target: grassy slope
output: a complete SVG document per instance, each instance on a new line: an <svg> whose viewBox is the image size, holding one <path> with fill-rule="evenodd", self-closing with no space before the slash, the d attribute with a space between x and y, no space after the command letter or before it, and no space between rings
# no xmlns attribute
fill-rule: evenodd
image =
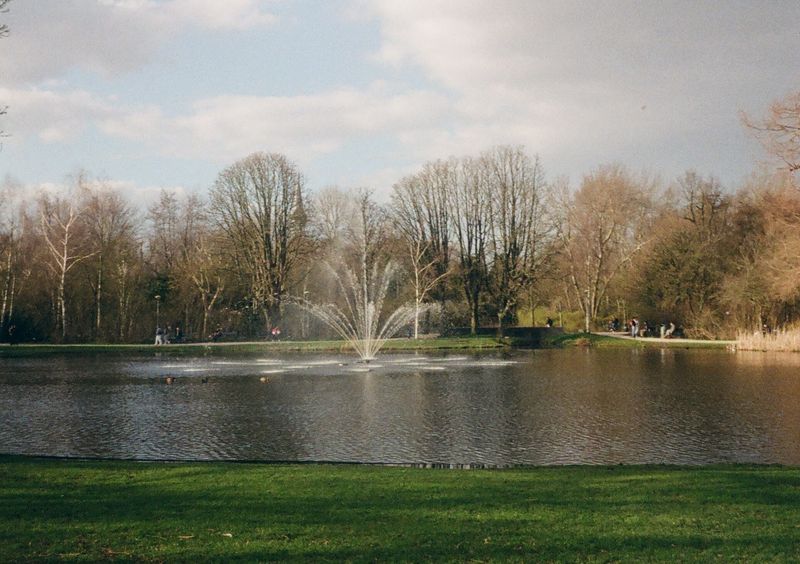
<svg viewBox="0 0 800 564"><path fill-rule="evenodd" d="M350 466L201 463L176 464L42 460L0 456L0 561L117 558L128 560L227 560L397 561L443 560L722 561L783 561L800 559L800 468L738 466L687 468L661 467L573 467L469 471Z"/></svg>

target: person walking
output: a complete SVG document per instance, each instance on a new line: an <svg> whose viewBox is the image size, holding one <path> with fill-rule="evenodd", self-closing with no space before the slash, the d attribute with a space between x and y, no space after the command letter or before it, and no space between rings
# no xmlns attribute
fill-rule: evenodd
<svg viewBox="0 0 800 564"><path fill-rule="evenodd" d="M638 319L634 317L634 318L631 319L631 335L634 339L637 336L639 327Z"/></svg>
<svg viewBox="0 0 800 564"><path fill-rule="evenodd" d="M156 330L155 337L155 345L163 345L164 343L164 329L163 329L159 326L158 325Z"/></svg>

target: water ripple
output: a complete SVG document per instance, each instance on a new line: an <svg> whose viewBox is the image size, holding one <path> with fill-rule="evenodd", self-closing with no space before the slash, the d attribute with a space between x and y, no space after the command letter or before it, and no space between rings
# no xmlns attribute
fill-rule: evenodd
<svg viewBox="0 0 800 564"><path fill-rule="evenodd" d="M6 359L0 365L0 452L31 454L159 459L198 459L316 460L459 465L664 463L685 464L736 462L800 464L800 413L796 408L800 395L796 367L777 364L738 363L735 355L694 351L645 352L617 351L545 351L531 354L431 357L381 355L381 364L359 365L344 357L295 356L289 359L193 359L182 364L157 360L104 358ZM164 383L164 376L180 369L186 373L171 386ZM281 374L266 385L258 380L261 374Z"/></svg>

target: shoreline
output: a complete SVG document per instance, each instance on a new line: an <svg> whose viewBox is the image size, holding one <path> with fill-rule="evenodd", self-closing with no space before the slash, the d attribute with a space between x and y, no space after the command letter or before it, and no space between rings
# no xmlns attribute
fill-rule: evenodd
<svg viewBox="0 0 800 564"><path fill-rule="evenodd" d="M245 341L185 343L161 345L147 344L106 344L84 343L69 344L23 343L11 345L7 343L0 344L0 358L16 356L42 356L50 354L100 354L107 353L187 355L237 353L352 353L353 349L347 342L338 340L312 341ZM405 338L395 338L387 340L380 352L395 353L424 351L470 350L481 351L511 349L553 349L577 347L605 347L642 348L646 347L723 349L735 346L736 341L710 341L687 339L634 338L620 334L598 332L594 333L577 333L560 335L539 346L534 346L523 340L506 337L501 339L487 336L467 337L441 337L417 339Z"/></svg>
<svg viewBox="0 0 800 564"><path fill-rule="evenodd" d="M34 356L50 354L97 353L169 354L182 355L237 353L353 353L354 349L346 341L232 341L230 342L202 342L159 345L147 344L30 344L0 345L0 358L14 356ZM485 350L508 348L508 344L489 337L477 337L471 338L455 337L453 338L419 339L391 339L381 348L381 352L399 352L445 350L462 350L466 349Z"/></svg>
<svg viewBox="0 0 800 564"><path fill-rule="evenodd" d="M307 466L354 468L389 468L423 470L486 471L530 471L550 469L584 468L591 469L680 469L685 470L735 467L800 469L800 464L787 464L776 462L750 462L670 463L657 462L637 463L583 463L515 464L459 463L433 462L371 462L324 460L276 460L254 459L188 459L101 457L61 455L27 454L0 452L0 466L9 461L25 461L47 463L91 463L162 465L167 466L192 465L252 465L268 467Z"/></svg>
<svg viewBox="0 0 800 564"><path fill-rule="evenodd" d="M645 345L652 344L659 344L677 346L702 346L722 348L736 346L737 340L715 340L697 339L677 338L671 337L667 338L653 337L632 337L626 333L599 332L595 334L618 339L641 343Z"/></svg>

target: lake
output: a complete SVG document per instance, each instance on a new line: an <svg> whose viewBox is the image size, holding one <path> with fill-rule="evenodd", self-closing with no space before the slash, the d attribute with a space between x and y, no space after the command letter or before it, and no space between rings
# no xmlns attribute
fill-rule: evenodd
<svg viewBox="0 0 800 564"><path fill-rule="evenodd" d="M383 354L367 368L349 355L302 354L177 357L166 356L61 355L36 358L7 358L0 361L0 449L2 453L57 456L181 460L319 461L409 464L479 465L636 464L644 463L699 464L737 462L800 465L800 355L668 349L627 350L573 349L470 354Z"/></svg>

